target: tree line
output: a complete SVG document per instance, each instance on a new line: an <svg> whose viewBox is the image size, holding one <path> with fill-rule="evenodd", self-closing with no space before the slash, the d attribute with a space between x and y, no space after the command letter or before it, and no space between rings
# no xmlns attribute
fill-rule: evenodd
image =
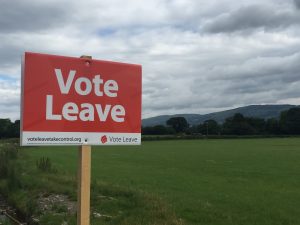
<svg viewBox="0 0 300 225"><path fill-rule="evenodd" d="M300 107L295 107L281 113L279 118L266 119L251 117L246 117L239 113L236 114L231 117L227 118L223 124L219 124L214 120L209 120L197 125L190 126L184 117L173 117L169 119L165 125L142 127L142 135L165 135L184 134L221 135L300 135ZM16 138L20 136L20 119L13 122L9 119L0 119L0 138Z"/></svg>
<svg viewBox="0 0 300 225"><path fill-rule="evenodd" d="M20 136L20 120L15 120L17 121L13 122L9 119L0 119L0 138L16 138Z"/></svg>
<svg viewBox="0 0 300 225"><path fill-rule="evenodd" d="M300 107L296 107L290 109L286 111L282 111L278 119L274 118L266 119L251 117L247 117L239 113L234 114L233 116L228 118L221 125L214 120L207 120L200 124L196 125L190 126L187 121L184 117L173 117L166 121L166 126L162 125L153 126L147 127L142 127L142 134L147 135L161 135L184 134L221 135L300 135Z"/></svg>

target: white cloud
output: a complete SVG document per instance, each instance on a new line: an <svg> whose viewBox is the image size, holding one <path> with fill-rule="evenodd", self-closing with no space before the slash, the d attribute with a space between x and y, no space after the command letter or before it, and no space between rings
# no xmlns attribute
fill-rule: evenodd
<svg viewBox="0 0 300 225"><path fill-rule="evenodd" d="M0 75L0 97L1 95L0 102L1 109L0 114L0 118L9 118L13 121L20 118L19 116L20 114L20 106L19 108L20 102L20 86L19 82L13 79L7 78L7 76L4 80L2 75L2 78Z"/></svg>
<svg viewBox="0 0 300 225"><path fill-rule="evenodd" d="M14 5L10 2L0 9L1 18L0 27L0 101L0 117L18 118L19 104L20 61L24 51L29 51L72 56L90 55L94 58L143 64L143 117L164 114L187 113L205 113L249 104L272 103L289 103L291 98L298 105L300 68L298 67L300 46L300 30L298 25L299 11L295 6L298 1L264 0L244 0L240 1L226 0L219 1L168 0L140 1L130 0L125 2L120 0L100 1L95 0L86 2L82 1L25 1L18 0ZM269 13L250 13L255 8L264 12L268 9ZM10 80L1 80L1 75L13 78ZM247 16L240 12L248 12ZM227 24L227 28L222 25Z"/></svg>

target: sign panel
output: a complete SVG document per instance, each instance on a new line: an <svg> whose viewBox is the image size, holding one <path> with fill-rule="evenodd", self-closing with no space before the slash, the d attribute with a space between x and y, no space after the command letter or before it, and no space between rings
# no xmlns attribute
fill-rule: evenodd
<svg viewBox="0 0 300 225"><path fill-rule="evenodd" d="M82 58L67 57L26 52L23 59L22 68L21 135L21 145L80 145L84 144L95 145L117 145L132 144L136 145L141 143L141 93L142 79L141 77L142 69L140 65L113 62Z"/></svg>

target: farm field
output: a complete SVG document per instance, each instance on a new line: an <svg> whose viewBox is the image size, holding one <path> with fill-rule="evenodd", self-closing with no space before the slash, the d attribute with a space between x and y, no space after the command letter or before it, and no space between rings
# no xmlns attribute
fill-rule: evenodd
<svg viewBox="0 0 300 225"><path fill-rule="evenodd" d="M299 212L300 204L300 138L283 138L281 139L246 139L224 140L191 140L143 142L141 146L124 146L92 147L92 180L125 188L143 191L157 196L165 202L186 225L251 225L255 224L264 225L288 224L293 225L300 224ZM63 171L71 176L76 176L77 156L77 147L33 147L24 149L27 156L28 165L35 165L36 160L42 157L49 157L54 167L59 171Z"/></svg>

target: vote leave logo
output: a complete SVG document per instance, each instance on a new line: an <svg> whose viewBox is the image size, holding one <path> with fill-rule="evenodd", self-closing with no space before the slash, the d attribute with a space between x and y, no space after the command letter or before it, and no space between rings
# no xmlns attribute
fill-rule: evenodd
<svg viewBox="0 0 300 225"><path fill-rule="evenodd" d="M99 144L99 135L103 144L107 142L102 134L107 134L111 133L120 135L125 134L132 134L132 137L140 137L141 129L141 66L132 64L120 63L97 60L32 53L26 53L23 60L22 89L22 112L21 116L22 122L22 144L28 144L25 139L31 137L39 137L43 134L46 139L37 138L48 144L45 140L49 137L58 137L59 143L72 144L70 140L88 139L90 143ZM30 138L31 141L36 139Z"/></svg>
<svg viewBox="0 0 300 225"><path fill-rule="evenodd" d="M106 135L103 135L101 138L101 141L104 145L107 141L108 140Z"/></svg>

